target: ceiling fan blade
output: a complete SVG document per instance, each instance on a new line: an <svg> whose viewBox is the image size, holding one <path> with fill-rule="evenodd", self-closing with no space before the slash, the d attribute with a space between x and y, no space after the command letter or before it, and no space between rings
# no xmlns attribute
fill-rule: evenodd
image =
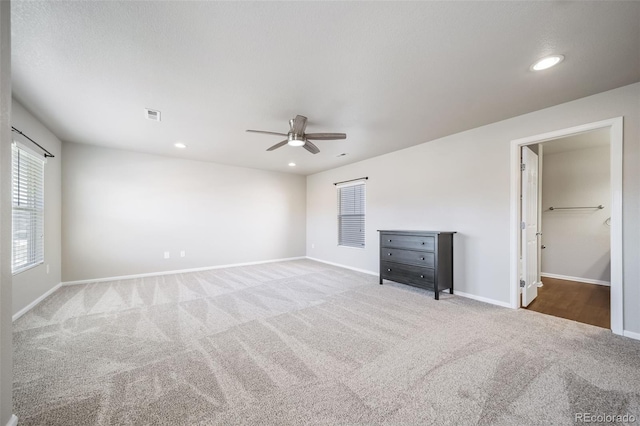
<svg viewBox="0 0 640 426"><path fill-rule="evenodd" d="M285 139L285 140L278 143L274 145L267 149L267 151L272 151L281 147L287 144L288 143L288 139Z"/></svg>
<svg viewBox="0 0 640 426"><path fill-rule="evenodd" d="M265 134L269 134L283 136L287 136L287 134L285 133L272 132L268 131L254 130L246 130L246 132L259 133Z"/></svg>
<svg viewBox="0 0 640 426"><path fill-rule="evenodd" d="M301 116L302 115L297 115L293 121L293 123L291 127L291 129L294 134L301 135L303 134L306 127L307 117Z"/></svg>
<svg viewBox="0 0 640 426"><path fill-rule="evenodd" d="M311 133L309 134L305 134L305 138L307 139L314 140L331 140L346 139L346 134L342 133Z"/></svg>
<svg viewBox="0 0 640 426"><path fill-rule="evenodd" d="M313 154L316 154L320 152L320 151L317 146L309 141L306 141L305 145L303 145L303 149L304 147L305 149Z"/></svg>

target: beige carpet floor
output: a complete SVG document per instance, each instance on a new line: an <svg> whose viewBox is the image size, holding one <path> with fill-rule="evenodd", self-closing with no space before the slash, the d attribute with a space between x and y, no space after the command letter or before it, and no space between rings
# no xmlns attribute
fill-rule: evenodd
<svg viewBox="0 0 640 426"><path fill-rule="evenodd" d="M183 274L63 287L14 323L14 402L20 425L263 425L310 424L353 425L511 425L574 424L576 413L640 416L640 342L612 335L607 330L533 312L502 308L447 294L435 301L432 293L397 284L378 285L375 277L307 260L302 260Z"/></svg>

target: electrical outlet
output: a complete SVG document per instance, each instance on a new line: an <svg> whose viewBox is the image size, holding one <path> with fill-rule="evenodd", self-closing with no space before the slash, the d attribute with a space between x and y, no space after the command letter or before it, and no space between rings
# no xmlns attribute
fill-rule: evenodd
<svg viewBox="0 0 640 426"><path fill-rule="evenodd" d="M180 251L180 257L185 257L186 255L186 254L185 250L181 250L183 251Z"/></svg>
<svg viewBox="0 0 640 426"><path fill-rule="evenodd" d="M165 259L169 259L170 257L170 253L169 251L165 251L164 253L164 257Z"/></svg>
<svg viewBox="0 0 640 426"><path fill-rule="evenodd" d="M49 274L50 272L50 266L48 263L46 266L46 273Z"/></svg>

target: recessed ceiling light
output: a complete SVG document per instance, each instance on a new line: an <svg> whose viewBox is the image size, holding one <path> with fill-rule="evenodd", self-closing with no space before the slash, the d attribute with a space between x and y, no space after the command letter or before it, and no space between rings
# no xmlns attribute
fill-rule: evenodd
<svg viewBox="0 0 640 426"><path fill-rule="evenodd" d="M335 157L342 157L347 155L347 153L342 153L340 154L339 154Z"/></svg>
<svg viewBox="0 0 640 426"><path fill-rule="evenodd" d="M292 167L296 166L296 163L291 162L287 164L289 165L288 166Z"/></svg>
<svg viewBox="0 0 640 426"><path fill-rule="evenodd" d="M183 149L187 147L187 145L183 143L178 142L173 145L177 148Z"/></svg>
<svg viewBox="0 0 640 426"><path fill-rule="evenodd" d="M564 55L552 55L541 59L534 63L530 68L533 71L539 71L550 68L558 64L564 60Z"/></svg>

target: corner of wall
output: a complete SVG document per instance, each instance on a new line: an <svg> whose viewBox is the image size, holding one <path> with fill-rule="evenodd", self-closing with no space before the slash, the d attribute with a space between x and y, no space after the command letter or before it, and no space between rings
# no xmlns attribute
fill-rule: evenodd
<svg viewBox="0 0 640 426"><path fill-rule="evenodd" d="M0 1L0 366L0 424L7 424L14 426L16 421L12 415L12 387L13 379L12 356L12 327L11 316L12 308L11 304L12 298L11 251L11 177L10 173L11 167L11 131L10 127L11 107L11 5L10 1Z"/></svg>

